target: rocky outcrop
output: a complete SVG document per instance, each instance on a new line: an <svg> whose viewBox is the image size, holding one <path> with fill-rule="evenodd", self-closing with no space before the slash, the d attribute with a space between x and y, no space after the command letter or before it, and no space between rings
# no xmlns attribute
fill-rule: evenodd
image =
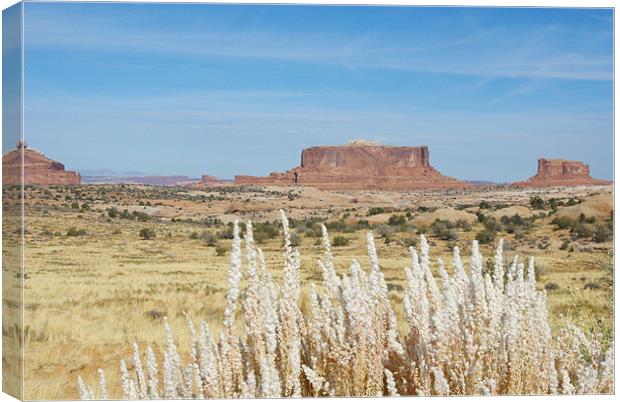
<svg viewBox="0 0 620 402"><path fill-rule="evenodd" d="M415 217L413 221L417 227L429 227L437 220L446 221L456 223L459 221L463 221L473 225L478 220L477 216L471 213L450 208L440 208L432 212L423 213Z"/></svg>
<svg viewBox="0 0 620 402"><path fill-rule="evenodd" d="M222 180L214 176L210 175L202 175L201 182L200 184L205 187L214 187L221 186L230 185L230 180L226 181L227 180Z"/></svg>
<svg viewBox="0 0 620 402"><path fill-rule="evenodd" d="M548 159L540 158L538 161L538 169L537 174L526 181L518 182L512 184L513 186L524 187L538 187L561 186L590 185L600 185L609 184L609 181L595 179L590 176L589 166L579 161L573 161L561 159Z"/></svg>
<svg viewBox="0 0 620 402"><path fill-rule="evenodd" d="M62 163L49 159L45 155L38 151L27 147L26 143L21 141L17 144L17 148L9 152L3 156L3 184L16 185L20 184L22 171L22 154L23 159L24 185L80 185L80 177L79 173L71 171L65 171L65 167Z"/></svg>
<svg viewBox="0 0 620 402"><path fill-rule="evenodd" d="M443 175L430 165L428 147L387 146L363 141L356 141L343 146L328 146L307 148L301 152L301 165L283 173L272 173L267 177L245 176L235 176L235 184L272 185L289 186L296 185L308 186L330 190L395 190L445 188L469 188L473 185Z"/></svg>
<svg viewBox="0 0 620 402"><path fill-rule="evenodd" d="M579 220L582 215L588 218L596 218L597 221L605 221L613 217L614 203L612 194L599 194L587 198L582 202L576 205L564 207L560 208L555 215L559 218L566 217L575 220Z"/></svg>

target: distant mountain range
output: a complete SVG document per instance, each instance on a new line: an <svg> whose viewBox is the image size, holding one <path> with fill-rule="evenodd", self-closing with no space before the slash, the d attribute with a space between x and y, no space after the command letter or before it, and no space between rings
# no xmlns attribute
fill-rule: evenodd
<svg viewBox="0 0 620 402"><path fill-rule="evenodd" d="M83 183L94 184L141 184L167 186L184 185L198 183L202 180L182 175L158 175L135 171L116 171L108 169L85 169L80 171L81 179Z"/></svg>
<svg viewBox="0 0 620 402"><path fill-rule="evenodd" d="M138 171L118 171L107 169L78 169L82 177L86 176L103 177L136 177L153 176L157 175Z"/></svg>
<svg viewBox="0 0 620 402"><path fill-rule="evenodd" d="M184 185L200 183L202 179L189 177L182 175L160 175L136 171L118 171L107 169L84 169L80 171L82 182L90 184L141 184L167 186ZM468 182L475 186L480 187L495 186L505 184L482 180L468 180ZM219 180L223 182L228 182L228 180Z"/></svg>
<svg viewBox="0 0 620 402"><path fill-rule="evenodd" d="M505 185L508 183L499 183L490 181L480 180L467 180L469 183L477 187L481 187L496 186Z"/></svg>

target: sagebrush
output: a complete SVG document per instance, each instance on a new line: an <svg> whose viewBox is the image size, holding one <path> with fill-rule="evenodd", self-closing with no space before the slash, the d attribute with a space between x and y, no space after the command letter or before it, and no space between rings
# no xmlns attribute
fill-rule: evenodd
<svg viewBox="0 0 620 402"><path fill-rule="evenodd" d="M397 331L397 320L388 296L388 290L378 259L372 234L366 234L370 269L367 273L356 260L352 261L348 274L340 276L335 271L327 229L323 226L324 257L319 263L324 275L320 289L310 283L310 314L304 315L301 310L300 253L291 244L288 220L280 210L284 233L283 278L281 285L274 283L261 250L255 246L251 222L246 223L244 264L239 225L235 222L228 278L228 294L222 329L216 338L203 320L198 331L188 315L188 323L191 339L188 352L182 356L166 319L164 323L167 341L159 359L149 345L144 353L133 343L133 374L129 373L125 360L120 361L122 391L118 395L128 399L183 398L227 398L333 396L613 393L613 344L603 349L599 334L587 335L570 323L554 338L549 327L545 292L536 290L534 260L530 259L527 265L516 257L509 263L504 262L500 239L491 269L485 268L477 243L473 241L470 269L467 273L456 246L453 255L453 276L448 274L441 259L437 261L438 278L432 272L429 246L424 236L420 236L419 249L410 247L411 266L405 269L408 285L402 296L407 321L405 333ZM78 388L82 399L106 399L108 395L104 373L100 370L97 392L78 376ZM240 306L242 323L235 319ZM241 290L243 274L248 285Z"/></svg>

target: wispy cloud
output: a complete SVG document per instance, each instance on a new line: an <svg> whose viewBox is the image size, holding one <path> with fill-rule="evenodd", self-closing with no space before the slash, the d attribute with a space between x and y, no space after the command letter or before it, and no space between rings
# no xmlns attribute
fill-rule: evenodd
<svg viewBox="0 0 620 402"><path fill-rule="evenodd" d="M375 32L360 35L332 32L292 33L273 32L251 28L231 31L214 30L206 27L200 31L132 28L128 26L111 22L77 20L66 16L42 17L36 15L26 20L26 49L61 49L77 51L117 52L141 54L174 55L201 58L212 57L246 59L264 59L295 63L323 64L353 69L376 69L490 77L607 80L612 79L612 61L609 54L594 53L592 45L586 48L578 46L579 42L596 40L596 32L581 33L574 39L575 47L558 46L555 33L564 31L562 27L550 25L527 31L500 27L492 29L473 28L468 34L457 38L447 35L431 38L420 35L409 37L404 46L402 39L395 43L394 38Z"/></svg>
<svg viewBox="0 0 620 402"><path fill-rule="evenodd" d="M544 80L536 79L529 79L524 82L518 84L514 87L498 96L489 100L489 104L492 105L502 103L511 99L532 93L540 90L545 88Z"/></svg>

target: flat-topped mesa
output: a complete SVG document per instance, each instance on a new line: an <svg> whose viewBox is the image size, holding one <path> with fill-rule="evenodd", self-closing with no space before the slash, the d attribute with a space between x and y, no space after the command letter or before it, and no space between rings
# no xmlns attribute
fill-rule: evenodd
<svg viewBox="0 0 620 402"><path fill-rule="evenodd" d="M530 177L527 181L517 182L512 184L513 186L526 187L568 186L581 185L602 185L609 184L609 181L595 179L590 176L589 166L583 162L560 159L550 159L540 158L538 161L538 166L537 175Z"/></svg>
<svg viewBox="0 0 620 402"><path fill-rule="evenodd" d="M49 159L42 153L38 151L27 147L26 142L20 141L17 145L16 149L10 151L3 156L3 184L7 185L17 185L21 183L22 165L22 153L23 156L24 185L79 185L81 181L79 173L71 171L65 171L65 167L62 163Z"/></svg>
<svg viewBox="0 0 620 402"><path fill-rule="evenodd" d="M414 147L400 146L389 146L358 140L342 146L323 146L307 148L301 152L301 165L283 173L272 173L267 177L245 176L235 176L235 184L272 185L287 186L298 185L315 187L320 189L335 190L400 190L430 188L470 188L471 184L444 176L431 166L429 160L429 150L427 146Z"/></svg>

